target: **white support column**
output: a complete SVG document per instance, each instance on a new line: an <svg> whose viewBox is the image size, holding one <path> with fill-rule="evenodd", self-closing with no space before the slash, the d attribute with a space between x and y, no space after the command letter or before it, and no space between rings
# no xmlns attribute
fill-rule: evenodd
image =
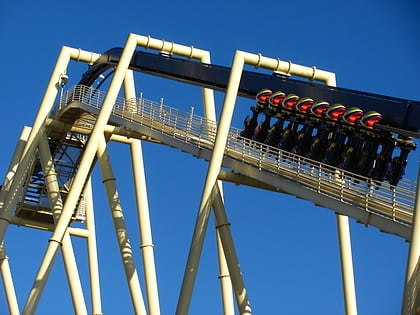
<svg viewBox="0 0 420 315"><path fill-rule="evenodd" d="M14 209L19 195L18 193L27 172L27 168L35 154L38 143L39 131L53 107L55 99L58 93L59 83L61 76L66 73L67 66L70 60L74 60L91 63L95 61L99 56L98 54L68 47L62 47L43 98L28 139L25 150L21 154L12 170L8 172L7 177L11 183L7 188L8 193L3 203L0 203L0 241L3 240L8 226L11 220L13 209Z"/></svg>
<svg viewBox="0 0 420 315"><path fill-rule="evenodd" d="M113 108L116 99L135 49L136 43L129 37L127 44L123 51L120 61L115 71L114 76L104 100L103 104L88 142L85 149L80 163L79 168L67 197L61 216L57 223L56 228L51 238L43 259L42 265L46 269L39 271L44 275L48 275L51 269L52 262L54 262L57 252L60 247L66 230L70 222L73 211L78 201L85 183L87 180L100 141L103 140L103 132ZM23 314L32 314L29 310L34 309L34 304L37 302L31 293L27 301Z"/></svg>
<svg viewBox="0 0 420 315"><path fill-rule="evenodd" d="M228 134L244 65L247 64L276 71L308 78L312 80L322 81L331 86L335 86L335 74L317 69L314 67L306 67L282 61L240 51L236 51L232 65L219 124L203 190L197 217L196 225L185 272L176 315L187 314L191 297L200 255L204 236L208 218L208 208L211 202L210 197L221 167Z"/></svg>
<svg viewBox="0 0 420 315"><path fill-rule="evenodd" d="M222 198L217 184L215 185L212 194L214 195L213 200L213 207L215 216L216 228L220 236L220 239L228 268L239 311L241 315L248 315L252 313L247 293L240 268L240 266L230 230L230 224L228 221Z"/></svg>
<svg viewBox="0 0 420 315"><path fill-rule="evenodd" d="M92 315L102 315L102 309L101 296L99 274L99 270L97 253L96 232L94 213L94 209L92 188L91 177L86 186L84 196L86 211L86 229L88 230L89 234L87 238L87 248L89 269L90 281L91 295L92 311Z"/></svg>
<svg viewBox="0 0 420 315"><path fill-rule="evenodd" d="M63 47L60 52L57 62L52 74L30 134L24 151L21 155L15 168L6 175L11 181L7 191L8 193L4 201L0 206L0 240L3 240L8 226L11 221L12 213L17 201L18 196L18 192L26 175L27 169L35 155L40 135L40 130L52 108L58 92L59 83L61 75L66 73L66 69L68 64L71 59L91 63L98 59L99 55L81 50L67 47ZM62 212L67 214L61 220L61 225L57 227L51 240L37 276L35 282L39 281L42 283L48 276L51 270L52 264L63 239L74 208L76 204L77 200L66 210ZM24 309L22 314L33 314L39 300L40 293L38 289L32 288Z"/></svg>
<svg viewBox="0 0 420 315"><path fill-rule="evenodd" d="M232 285L224 251L222 243L220 237L220 233L216 227L216 236L218 253L219 271L219 277L221 289L222 300L223 314L226 315L234 315L234 306L232 296Z"/></svg>
<svg viewBox="0 0 420 315"><path fill-rule="evenodd" d="M350 231L349 222L349 218L340 214L336 214L337 225L339 245L341 266L343 291L345 308L346 315L357 315L357 303L355 285L353 265L352 251ZM333 81L334 82L330 82L329 86L336 86L335 77ZM341 181L338 185L342 185Z"/></svg>
<svg viewBox="0 0 420 315"><path fill-rule="evenodd" d="M141 242L141 247L143 260L145 281L147 293L149 312L150 315L159 315L160 311L158 290L155 264L153 248L154 247L152 239L150 218L147 198L147 194L141 143L139 140L133 140L130 146L132 159L136 196Z"/></svg>
<svg viewBox="0 0 420 315"><path fill-rule="evenodd" d="M11 273L10 268L4 246L4 241L0 245L0 271L7 302L10 315L19 315L20 313L18 305L15 291Z"/></svg>
<svg viewBox="0 0 420 315"><path fill-rule="evenodd" d="M7 173L0 191L0 209L3 209L5 202L6 197L7 199L7 194L10 189L11 182L13 181L13 177L20 159L23 153L29 137L31 129L30 127L23 127L17 144L10 163Z"/></svg>
<svg viewBox="0 0 420 315"><path fill-rule="evenodd" d="M113 173L108 152L107 152L105 139L103 136L101 141L100 141L98 149L98 158L107 195L116 234L120 250L122 260L131 297L135 314L141 315L145 315L147 314L142 294L132 251L126 227L118 192L116 187L114 174Z"/></svg>
<svg viewBox="0 0 420 315"><path fill-rule="evenodd" d="M201 207L197 217L195 226L193 234L192 242L190 246L189 253L182 283L178 302L176 311L176 315L181 315L188 314L192 293L197 272L199 260L200 258L205 236L207 230L208 222L210 214L210 199L206 204Z"/></svg>
<svg viewBox="0 0 420 315"><path fill-rule="evenodd" d="M224 315L234 315L234 310L232 290L232 285L226 261L226 259L218 230L216 228L216 237L218 253L219 275L221 290L222 302ZM203 96L204 112L205 118L209 121L216 121L216 115L214 95L213 90L207 88L203 88L202 91ZM209 53L208 56L203 57L200 61L203 63L211 64ZM220 194L223 194L223 186L222 181L218 180L217 183ZM209 126L207 126L209 132Z"/></svg>
<svg viewBox="0 0 420 315"><path fill-rule="evenodd" d="M226 257L220 236L217 222L215 222L218 260L219 270L219 275L218 277L220 281L221 292L223 312L224 315L234 315L235 309L234 310L233 293L232 284L228 266L227 264ZM220 197L220 202L224 211L223 187L221 179L216 182L217 189L216 193L219 193ZM213 208L218 205L217 201L213 203Z"/></svg>
<svg viewBox="0 0 420 315"><path fill-rule="evenodd" d="M403 299L402 304L402 315L412 315L417 314L417 308L420 308L419 301L420 300L418 283L416 280L419 276L420 248L420 177L420 166L418 172L415 205L413 215L411 240L408 253L407 262L405 282Z"/></svg>
<svg viewBox="0 0 420 315"><path fill-rule="evenodd" d="M40 130L39 149L40 160L44 174L45 182L50 200L50 204L53 216L54 222L57 222L61 214L63 206L60 190L57 180L57 176L50 151L47 137L42 127ZM69 232L66 230L62 243L62 255L70 290L75 314L82 315L87 315L87 311L84 297L76 261ZM33 287L38 295L37 299L39 300L48 277L42 277L42 281L37 281Z"/></svg>
<svg viewBox="0 0 420 315"><path fill-rule="evenodd" d="M336 215L337 221L338 234L341 264L343 287L345 307L346 315L357 315L357 306L354 276L352 258L351 242L349 225L349 221L348 217L338 214Z"/></svg>
<svg viewBox="0 0 420 315"><path fill-rule="evenodd" d="M14 288L12 277L8 260L5 250L3 240L0 243L0 271L2 275L3 283L10 314L13 315L19 315L20 313L18 306L16 295ZM4 206L13 176L23 152L30 134L31 128L29 127L23 127L10 164L0 192L0 210Z"/></svg>
<svg viewBox="0 0 420 315"><path fill-rule="evenodd" d="M236 97L244 63L242 59L238 60L235 58L232 68L224 103L220 121L217 131L216 137L208 170L205 183L203 190L192 241L186 266L180 295L176 315L187 314L192 294L192 289L194 285L197 270L209 217L211 202L210 198L213 187L216 183L218 174L221 166L228 133L232 117Z"/></svg>
<svg viewBox="0 0 420 315"><path fill-rule="evenodd" d="M160 315L159 297L154 256L153 247L154 247L152 238L150 216L147 195L147 191L142 149L141 142L142 141L133 139L130 143L131 160L132 164L134 184L136 199L138 219L138 223L140 235L140 239L144 271L144 275L145 281L149 315ZM128 70L124 82L124 89L125 97L128 102L136 98L133 71Z"/></svg>

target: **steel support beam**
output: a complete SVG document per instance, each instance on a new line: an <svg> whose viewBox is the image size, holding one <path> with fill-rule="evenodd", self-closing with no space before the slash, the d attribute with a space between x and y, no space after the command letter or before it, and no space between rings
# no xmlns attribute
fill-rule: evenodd
<svg viewBox="0 0 420 315"><path fill-rule="evenodd" d="M404 289L401 315L416 315L420 309L420 285L418 281L420 274L419 268L420 260L420 184L420 169L419 167L417 182L414 213L413 215L411 240L408 254Z"/></svg>
<svg viewBox="0 0 420 315"><path fill-rule="evenodd" d="M25 177L29 165L35 154L37 148L40 128L43 126L54 104L55 99L58 93L58 89L60 85L61 76L66 73L67 66L70 60L75 60L85 62L92 63L100 56L97 54L64 46L61 50L47 87L36 117L29 135L25 149L21 154L16 165L14 165L13 170L9 171L6 176L11 183L6 187L8 193L5 200L0 205L0 241L3 241L7 228L11 221L12 213L17 201L18 196L18 192ZM66 227L62 227L60 232L63 233Z"/></svg>
<svg viewBox="0 0 420 315"><path fill-rule="evenodd" d="M93 196L91 179L90 177L85 189L84 196L86 216L86 228L89 232L87 239L87 250L88 256L89 274L91 295L92 311L92 315L102 315L102 307L100 285L99 274L98 257L97 253L96 232L94 212Z"/></svg>
<svg viewBox="0 0 420 315"><path fill-rule="evenodd" d="M207 225L209 213L209 208L212 202L211 197L212 191L216 183L217 179L222 163L227 139L242 75L244 66L246 64L303 77L308 77L313 80L322 81L331 86L335 86L335 75L329 72L301 66L286 62L240 51L236 51L232 65L221 115L214 145L200 202L195 229L183 281L181 295L178 303L177 314L178 315L187 313L190 299L191 299L192 289L195 279L198 262ZM241 311L250 313L247 302L245 304L242 294L241 297L242 301L236 300L240 303Z"/></svg>
<svg viewBox="0 0 420 315"><path fill-rule="evenodd" d="M117 181L113 173L109 155L106 146L105 138L103 136L98 148L98 157L103 179L103 183L105 187L109 205L110 207L115 230L117 239L129 289L134 310L136 315L145 315L147 314L141 290L132 250L128 235L121 205L115 181Z"/></svg>
<svg viewBox="0 0 420 315"><path fill-rule="evenodd" d="M42 127L40 130L39 149L39 154L49 198L54 221L57 222L62 212L63 204L57 179L57 175L55 170L53 158L52 158L47 137ZM82 315L87 315L87 311L79 274L76 261L70 236L66 230L62 243L62 251L63 259L72 299L75 314ZM34 287L39 295L38 300L40 297L49 275L42 277L43 281L34 283Z"/></svg>
<svg viewBox="0 0 420 315"><path fill-rule="evenodd" d="M232 285L230 277L229 271L223 246L220 238L220 234L218 230L216 224L216 237L218 254L219 270L219 277L221 289L222 300L223 314L226 315L234 315L234 306L232 296Z"/></svg>
<svg viewBox="0 0 420 315"><path fill-rule="evenodd" d="M342 278L344 296L345 308L346 315L357 315L357 305L354 278L352 258L351 242L349 225L349 221L348 217L338 214L336 216L337 223L339 244L341 264Z"/></svg>
<svg viewBox="0 0 420 315"><path fill-rule="evenodd" d="M80 162L79 169L77 173L64 205L62 213L57 223L56 228L52 236L48 247L44 255L42 265L46 266L50 269L53 261L55 260L57 252L61 246L63 237L70 222L72 215L89 175L94 158L100 142L103 138L103 132L113 108L116 99L121 86L131 57L135 47L129 47L123 55L117 68L100 112ZM33 309L35 301L31 294L27 301L23 314L32 314L29 310ZM59 74L64 72L65 68L63 64L61 71L52 80L55 84L58 82ZM49 273L49 270L40 270L41 274ZM66 55L67 58L64 63L66 67L70 57ZM45 112L45 116L41 121L44 122L47 115ZM52 105L53 99L51 99L51 107ZM55 92L54 97L58 94ZM0 234L1 232L1 224L0 226ZM36 131L38 132L41 127Z"/></svg>
<svg viewBox="0 0 420 315"><path fill-rule="evenodd" d="M9 309L9 313L12 315L19 315L20 313L18 305L12 277L8 260L8 258L6 255L4 241L0 241L0 271L2 275L3 284ZM10 188L11 181L13 180L13 176L30 134L31 128L27 127L23 127L10 164L7 173L6 177L0 190L0 208L3 208L5 201L7 197L7 193Z"/></svg>
<svg viewBox="0 0 420 315"><path fill-rule="evenodd" d="M17 300L10 268L7 255L5 250L4 241L0 245L0 271L7 302L10 315L19 315L20 313Z"/></svg>
<svg viewBox="0 0 420 315"><path fill-rule="evenodd" d="M216 184L212 193L213 207L216 224L216 228L219 234L221 243L225 257L226 264L227 264L238 308L241 315L248 315L252 314L246 288L243 280L239 262L230 230L230 224L228 221L221 194L217 184Z"/></svg>
<svg viewBox="0 0 420 315"><path fill-rule="evenodd" d="M138 222L142 255L147 299L148 315L160 315L160 310L158 289L154 256L152 235L147 193L146 181L144 167L142 148L140 140L131 139L130 144L131 159L137 208ZM124 82L124 90L126 101L135 100L135 89L133 73L130 69L126 75Z"/></svg>

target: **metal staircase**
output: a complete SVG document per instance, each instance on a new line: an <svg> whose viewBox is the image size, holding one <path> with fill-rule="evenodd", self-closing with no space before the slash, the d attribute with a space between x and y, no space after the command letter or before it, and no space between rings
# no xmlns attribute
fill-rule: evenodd
<svg viewBox="0 0 420 315"><path fill-rule="evenodd" d="M49 224L53 224L53 220L48 193L45 181L45 176L42 170L39 157L34 159L30 174L22 189L20 202L18 202L15 213L16 216L21 218L30 219L36 222L41 222ZM77 171L80 157L84 147L86 139L77 134L71 133L61 134L64 138L60 139L49 137L49 144L55 167L59 184L61 197L63 201L65 200L70 188L73 178ZM83 221L85 217L83 199L82 197L75 210L72 220L79 221Z"/></svg>

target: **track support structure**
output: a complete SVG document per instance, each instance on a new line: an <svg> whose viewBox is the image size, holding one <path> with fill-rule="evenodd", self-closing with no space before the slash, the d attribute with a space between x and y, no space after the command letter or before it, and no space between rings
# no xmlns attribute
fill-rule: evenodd
<svg viewBox="0 0 420 315"><path fill-rule="evenodd" d="M403 297L401 315L415 315L420 313L420 284L419 280L420 276L420 270L419 266L420 262L420 188L419 184L420 178L420 167L419 169L416 193L415 206L413 220L412 234L407 260L406 274Z"/></svg>
<svg viewBox="0 0 420 315"><path fill-rule="evenodd" d="M140 315L161 315L150 210L148 202L142 140L148 140L158 143L174 144L157 135L151 136L146 129L131 129L122 123L116 127L111 122L119 95L124 94L123 114L129 114L131 125L133 115L141 116L136 99L136 88L130 64L138 47L155 50L166 55L173 55L196 60L203 64L211 65L210 55L208 51L130 33L127 39L106 94L100 107L89 113L95 118L90 128L80 125L66 126L67 122L60 121L51 115L63 78L66 74L71 60L91 64L100 58L99 54L63 46L60 52L32 127L23 129L0 192L0 269L10 314L15 315L20 314L14 285L6 252L5 235L10 224L31 226L51 232L47 246L22 312L25 315L35 314L57 256L61 251L75 315L103 315L96 233L94 201L91 172L97 161L100 167L111 216L134 313ZM220 117L216 117L215 102L212 88L202 88L204 112L207 122L200 128L215 136L214 143L200 138L196 143L208 145L199 147L201 157L205 150L206 159L210 158L196 215L196 219L176 308L176 315L188 315L210 216L214 215L223 315L232 315L238 312L242 315L252 315L250 298L242 274L224 202L222 179L239 182L242 178L244 183L258 188L279 191L275 183L259 177L251 178L242 167L243 174L228 173L222 169L235 105L245 65L252 66L320 82L332 87L336 86L336 74L311 67L307 67L237 50L234 55ZM108 148L109 141L117 141L129 145L140 242L139 251L133 250L130 241ZM80 154L78 168L71 180L71 186L63 198L49 136L51 130L60 133L70 132L80 134L87 139ZM30 219L18 217L15 213L25 179L29 178L31 169L39 161L49 200L52 220L48 222L35 222ZM416 307L420 301L418 287L420 247L420 189L417 185L417 193L402 310L403 315L417 314ZM336 214L345 310L346 315L357 315L357 308L349 220L347 216ZM85 302L83 281L79 274L71 239L75 236L86 238L91 303ZM83 200L85 207L85 228L73 227L73 215ZM137 252L141 254L145 289L141 287L135 260ZM192 107L190 117L183 119L190 122L183 135L186 144L195 115ZM160 135L167 131L162 122L158 122Z"/></svg>

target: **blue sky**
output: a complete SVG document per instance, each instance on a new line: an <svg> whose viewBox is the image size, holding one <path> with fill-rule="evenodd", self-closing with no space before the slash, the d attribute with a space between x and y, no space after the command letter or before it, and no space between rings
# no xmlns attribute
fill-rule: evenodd
<svg viewBox="0 0 420 315"><path fill-rule="evenodd" d="M32 123L60 48L64 45L100 53L110 48L123 46L130 32L209 50L214 64L230 66L236 49L336 72L338 86L419 101L420 43L418 39L420 4L414 0L392 1L388 0L322 1L216 1L208 2L186 1L123 1L112 3L93 1L52 2L40 0L1 3L0 8L0 57L2 64L0 83L2 113L0 120L3 137L0 146L0 176L4 176L21 128ZM245 282L254 314L340 314L344 312L335 219L333 212L294 197L225 184L226 206ZM173 149L145 142L144 153L162 314L174 313L207 166L205 162ZM408 244L398 237L381 233L374 227L367 228L351 219L351 230L359 314L396 314L400 311ZM94 177L97 183L94 188L103 299L104 314L132 314L131 307L99 171L95 170ZM22 308L48 241L49 233L11 226L5 239L20 304ZM211 220L206 240L190 313L204 315L221 313L214 231ZM136 78L138 92L143 90L145 98L157 101L162 97L167 105L183 109L193 106L200 110L201 102L200 89L139 74ZM140 268L139 242L129 168L129 149L123 145L111 144L110 149L133 247ZM36 314L72 314L71 304L61 261L59 256ZM87 284L87 270L84 240L75 239L82 281ZM252 101L238 99L233 126L240 127ZM72 63L69 72L70 84L75 84L86 69L84 64ZM419 153L411 154L406 178L416 179ZM0 314L6 314L7 310L3 292L0 287ZM216 98L219 110L224 96L217 93ZM88 289L84 291L89 305Z"/></svg>

